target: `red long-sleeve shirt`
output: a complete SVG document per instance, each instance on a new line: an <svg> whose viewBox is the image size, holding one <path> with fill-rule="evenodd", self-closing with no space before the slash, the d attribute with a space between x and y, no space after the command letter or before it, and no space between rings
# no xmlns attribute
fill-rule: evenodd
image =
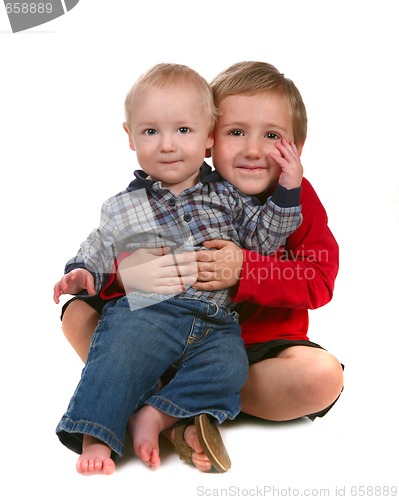
<svg viewBox="0 0 399 500"><path fill-rule="evenodd" d="M327 214L311 184L304 178L302 182L301 201L303 221L299 228L288 238L284 250L270 256L264 256L252 251L244 250L244 260L241 277L238 287L232 294L233 301L240 303L238 307L243 338L246 345L282 338L297 340L307 339L308 323L308 309L315 309L324 305L331 300L339 263L339 251L337 243L328 226ZM115 290L114 274L100 296L106 299L121 295L123 291Z"/></svg>
<svg viewBox="0 0 399 500"><path fill-rule="evenodd" d="M307 339L308 323L308 309L314 309L323 306L331 300L339 263L339 251L337 243L328 226L327 214L311 184L303 178L301 196L303 223L288 239L284 250L271 256L263 256L251 251L244 250L244 262L240 281L232 297L235 302L239 302L240 321L242 328L242 334L245 344L250 344L283 338L296 340Z"/></svg>

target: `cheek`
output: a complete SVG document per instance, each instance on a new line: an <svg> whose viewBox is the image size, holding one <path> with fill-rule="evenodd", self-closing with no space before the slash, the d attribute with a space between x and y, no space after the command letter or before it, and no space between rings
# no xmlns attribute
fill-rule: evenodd
<svg viewBox="0 0 399 500"><path fill-rule="evenodd" d="M280 175L281 171L280 167L279 167L274 161L269 170L269 178L272 183L278 182L277 181Z"/></svg>
<svg viewBox="0 0 399 500"><path fill-rule="evenodd" d="M232 156L231 152L228 148L220 146L220 143L215 141L215 143L212 149L212 159L215 166L221 174L225 171L228 171L232 164Z"/></svg>
<svg viewBox="0 0 399 500"><path fill-rule="evenodd" d="M136 150L136 157L139 164L148 166L151 164L152 156L147 149L148 148L142 148L138 150Z"/></svg>
<svg viewBox="0 0 399 500"><path fill-rule="evenodd" d="M231 166L228 166L232 163L227 161L226 160L223 156L216 154L215 155L212 151L212 158L213 164L220 175L225 179L231 182L234 180L232 178L233 170Z"/></svg>

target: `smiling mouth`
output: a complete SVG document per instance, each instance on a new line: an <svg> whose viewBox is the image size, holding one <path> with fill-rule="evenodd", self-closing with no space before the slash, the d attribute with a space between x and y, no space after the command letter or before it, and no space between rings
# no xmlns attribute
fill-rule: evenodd
<svg viewBox="0 0 399 500"><path fill-rule="evenodd" d="M252 171L250 172L256 171L260 171L267 170L263 167L257 166L238 166L237 168L244 171Z"/></svg>

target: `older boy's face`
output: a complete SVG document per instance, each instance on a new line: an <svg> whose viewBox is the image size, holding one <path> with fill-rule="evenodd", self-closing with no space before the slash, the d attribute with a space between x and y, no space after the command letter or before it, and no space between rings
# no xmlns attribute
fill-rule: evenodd
<svg viewBox="0 0 399 500"><path fill-rule="evenodd" d="M247 194L256 195L264 193L276 184L280 174L280 168L270 156L270 152L280 154L274 145L283 138L289 141L294 141L292 125L291 111L288 101L284 98L274 93L265 93L251 96L241 95L235 95L229 96L222 100L219 107L221 113L215 130L212 157L214 166L223 177L243 192Z"/></svg>

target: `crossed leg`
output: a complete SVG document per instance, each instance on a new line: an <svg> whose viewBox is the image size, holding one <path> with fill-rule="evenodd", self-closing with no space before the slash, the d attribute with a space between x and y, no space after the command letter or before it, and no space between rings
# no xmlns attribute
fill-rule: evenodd
<svg viewBox="0 0 399 500"><path fill-rule="evenodd" d="M276 421L287 421L322 411L329 406L338 398L343 386L343 372L341 364L333 355L321 349L303 346L294 346L284 350L275 358L265 360L250 366L248 379L241 391L242 412L267 420ZM213 466L202 450L197 436L195 426L189 426L186 430L184 436L187 443L193 450L191 460L200 471L207 472Z"/></svg>

